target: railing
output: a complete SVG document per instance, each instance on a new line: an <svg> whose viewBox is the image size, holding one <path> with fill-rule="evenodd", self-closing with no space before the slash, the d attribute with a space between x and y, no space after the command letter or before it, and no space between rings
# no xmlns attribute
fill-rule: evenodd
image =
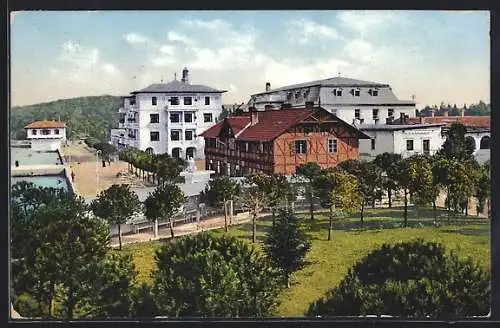
<svg viewBox="0 0 500 328"><path fill-rule="evenodd" d="M223 148L209 147L205 147L205 152L224 157L226 157L238 160L245 160L263 162L270 163L274 162L274 158L271 154L263 153L254 153L246 152L235 150L231 150Z"/></svg>

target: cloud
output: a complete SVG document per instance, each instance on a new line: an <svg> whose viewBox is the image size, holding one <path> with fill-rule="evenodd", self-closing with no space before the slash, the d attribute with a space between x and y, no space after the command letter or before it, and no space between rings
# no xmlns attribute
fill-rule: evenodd
<svg viewBox="0 0 500 328"><path fill-rule="evenodd" d="M340 34L335 28L324 25L319 24L309 19L301 19L299 20L295 20L289 23L288 29L288 33L292 40L299 43L306 43L314 39L323 38L335 40L340 38Z"/></svg>
<svg viewBox="0 0 500 328"><path fill-rule="evenodd" d="M107 73L115 75L120 73L119 72L118 68L114 65L110 63L103 63L101 66Z"/></svg>
<svg viewBox="0 0 500 328"><path fill-rule="evenodd" d="M191 45L195 42L192 39L186 36L185 36L173 31L169 31L167 36L168 40L174 42L179 42L187 45Z"/></svg>
<svg viewBox="0 0 500 328"><path fill-rule="evenodd" d="M124 37L127 42L131 44L142 44L147 42L150 40L147 37L137 33L130 33L124 36Z"/></svg>
<svg viewBox="0 0 500 328"><path fill-rule="evenodd" d="M389 11L345 11L339 13L338 17L341 23L341 25L345 27L355 31L361 34L366 34L375 32L378 28L387 27L391 23L395 22L397 18L396 13Z"/></svg>
<svg viewBox="0 0 500 328"><path fill-rule="evenodd" d="M218 29L222 29L230 27L229 23L219 19L214 19L216 20L186 20L182 21L182 24L186 26L191 27L202 29L212 29L210 30Z"/></svg>
<svg viewBox="0 0 500 328"><path fill-rule="evenodd" d="M73 68L75 73L74 78L79 78L80 74L88 70L93 68L97 63L99 59L99 50L96 48L90 48L90 49L82 47L78 42L69 40L62 45L62 49L59 59L70 64L71 64Z"/></svg>

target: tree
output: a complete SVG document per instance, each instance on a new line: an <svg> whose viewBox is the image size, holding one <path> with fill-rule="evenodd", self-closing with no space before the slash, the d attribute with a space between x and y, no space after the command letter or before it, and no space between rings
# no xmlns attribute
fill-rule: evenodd
<svg viewBox="0 0 500 328"><path fill-rule="evenodd" d="M84 301L87 303L85 316L90 316L94 318L123 318L129 316L132 304L132 294L135 288L137 272L136 271L131 254L126 255L114 253L109 253L100 261L92 264L88 266L88 281L92 281L91 288L86 289L86 293L82 293L80 301Z"/></svg>
<svg viewBox="0 0 500 328"><path fill-rule="evenodd" d="M187 200L181 189L177 185L166 183L156 188L152 194L148 196L144 203L145 211L145 216L150 220L155 222L154 233L156 238L158 234L158 219L168 219L172 239L174 238L173 221L173 216L178 212L181 205Z"/></svg>
<svg viewBox="0 0 500 328"><path fill-rule="evenodd" d="M314 179L320 175L322 168L315 162L310 162L300 165L296 170L296 175L303 178L307 180L306 189L306 195L308 199L310 206L310 216L311 220L314 220L314 205L315 195L314 191L313 184Z"/></svg>
<svg viewBox="0 0 500 328"><path fill-rule="evenodd" d="M278 220L269 233L265 241L265 251L275 265L281 269L284 277L286 287L290 288L290 278L293 273L304 267L306 263L305 258L311 246L310 238L300 228L300 222L296 216L290 211L281 211Z"/></svg>
<svg viewBox="0 0 500 328"><path fill-rule="evenodd" d="M121 225L125 223L132 218L135 213L139 211L141 205L138 196L132 191L128 185L122 184L120 185L114 184L106 190L102 191L95 200L91 203L90 207L94 214L99 217L106 220L109 224L116 224L118 228L119 245L119 249L122 250L122 240Z"/></svg>
<svg viewBox="0 0 500 328"><path fill-rule="evenodd" d="M460 317L486 315L490 309L490 274L470 259L464 260L453 253L447 252L442 245L421 240L406 242L401 242L395 245L383 245L381 249L375 250L351 268L346 276L337 287L331 290L323 297L310 305L307 315L312 316L326 316L393 315L393 316L412 317L453 318Z"/></svg>
<svg viewBox="0 0 500 328"><path fill-rule="evenodd" d="M252 240L254 244L256 241L256 218L262 211L267 204L267 201L265 189L265 185L269 178L265 175L261 173L256 173L246 177L244 182L247 186L245 188L243 195L240 199L244 208L248 209L252 218Z"/></svg>
<svg viewBox="0 0 500 328"><path fill-rule="evenodd" d="M491 198L491 178L490 167L490 163L488 160L482 167L478 172L475 189L476 191L475 196L478 202L477 207L477 216L483 210L487 199Z"/></svg>
<svg viewBox="0 0 500 328"><path fill-rule="evenodd" d="M279 282L280 274L264 254L244 241L225 235L217 237L207 233L203 233L192 236L186 236L165 244L155 254L156 268L153 273L153 294L159 307L159 314L174 317L185 316L208 317L268 316L274 313L278 304L278 294L281 288Z"/></svg>
<svg viewBox="0 0 500 328"><path fill-rule="evenodd" d="M131 317L150 318L159 315L159 310L153 295L152 294L151 287L147 283L143 283L134 288L132 292L132 302Z"/></svg>
<svg viewBox="0 0 500 328"><path fill-rule="evenodd" d="M211 206L215 207L222 206L224 210L224 219L225 231L228 232L227 206L227 202L234 200L235 196L239 194L239 188L238 183L226 176L223 176L210 180L208 185L202 193L201 198Z"/></svg>
<svg viewBox="0 0 500 328"><path fill-rule="evenodd" d="M408 215L408 208L410 181L409 171L410 161L408 158L403 158L389 167L387 174L389 178L396 182L403 191L404 195L404 227L407 227Z"/></svg>
<svg viewBox="0 0 500 328"><path fill-rule="evenodd" d="M392 208L392 192L397 190L398 188L397 182L388 175L388 171L390 171L393 164L401 160L402 158L400 154L392 153L385 152L376 156L374 163L379 167L386 173L382 183L384 187L387 192L388 200L388 204L389 208Z"/></svg>
<svg viewBox="0 0 500 328"><path fill-rule="evenodd" d="M426 205L430 203L435 204L435 200L439 193L439 186L436 182L433 176L433 164L431 158L426 155L415 155L409 158L408 174L409 182L408 187L411 195L412 203L420 205ZM433 209L435 218L436 216L436 209L434 205Z"/></svg>
<svg viewBox="0 0 500 328"><path fill-rule="evenodd" d="M382 171L374 162L358 161L353 159L344 161L339 164L339 168L356 177L358 180L359 191L362 197L360 202L361 208L360 215L361 225L364 221L364 212L365 204L371 204L374 208L375 201L381 198L382 175Z"/></svg>
<svg viewBox="0 0 500 328"><path fill-rule="evenodd" d="M474 140L467 139L465 135L467 131L466 127L459 123L452 123L452 124L446 133L446 139L441 148L437 153L438 156L443 158L450 159L454 159L458 161L468 161L473 160L473 153L475 149L475 144Z"/></svg>
<svg viewBox="0 0 500 328"><path fill-rule="evenodd" d="M358 208L361 201L361 196L359 192L359 185L356 177L340 169L334 169L324 170L321 175L314 180L313 185L321 200L323 206L329 208L329 221L328 240L331 240L331 232L333 228L333 216L337 215L337 211L345 213L354 213Z"/></svg>
<svg viewBox="0 0 500 328"><path fill-rule="evenodd" d="M42 242L36 252L34 265L29 269L33 270L39 280L37 285L43 289L47 288L48 297L50 301L55 295L55 287L59 285L62 292L63 316L67 319L72 319L78 302L77 296L88 282L85 278L87 266L97 262L105 255L108 249L109 235L109 226L102 220L88 215L88 207L82 198L71 195L54 200L48 206L40 207L32 217L46 227L37 232Z"/></svg>

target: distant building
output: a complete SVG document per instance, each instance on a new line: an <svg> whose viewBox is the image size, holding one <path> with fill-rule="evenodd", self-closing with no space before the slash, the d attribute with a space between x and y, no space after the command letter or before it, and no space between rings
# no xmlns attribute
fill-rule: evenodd
<svg viewBox="0 0 500 328"><path fill-rule="evenodd" d="M121 128L123 129L117 128L119 129L111 129L110 132L110 143L118 149L123 149L126 145L125 140L125 136L127 132L126 129Z"/></svg>
<svg viewBox="0 0 500 328"><path fill-rule="evenodd" d="M205 139L205 157L206 169L215 171L218 175L241 176L257 172L271 173L294 174L297 167L308 162L315 162L323 168L334 167L339 163L348 159L357 159L359 154L358 148L359 139L370 138L366 134L322 108L297 108L288 110L266 111L254 111L235 116L230 116L201 134Z"/></svg>
<svg viewBox="0 0 500 328"><path fill-rule="evenodd" d="M389 84L385 84L342 77L334 77L332 78L297 84L271 89L271 83L266 83L265 91L252 95L248 105L260 111L267 110L293 108L310 108L319 106L329 111L344 121L350 124L384 124L387 118L397 118L402 114L412 117L416 116L415 100L398 100Z"/></svg>
<svg viewBox="0 0 500 328"><path fill-rule="evenodd" d="M199 135L215 124L222 111L222 93L227 92L202 85L190 84L188 68L184 68L181 81L176 80L163 84L153 84L143 89L132 92L130 96L124 97L124 107L119 109L120 117L119 127L126 130L126 135L117 142L122 145L135 148L155 154L166 153L173 157L202 159L204 154L204 139Z"/></svg>
<svg viewBox="0 0 500 328"><path fill-rule="evenodd" d="M374 160L376 156L385 152L401 154L403 158L409 157L416 154L426 154L433 155L441 148L443 141L442 130L443 124L400 124L367 125L360 126L360 130L372 138L365 140L360 140L360 159L369 161Z"/></svg>
<svg viewBox="0 0 500 328"><path fill-rule="evenodd" d="M490 152L491 132L490 125L491 120L490 116L450 116L447 115L443 116L422 117L409 119L409 122L417 123L415 122L427 124L439 123L443 124L443 133L453 123L459 123L465 126L467 130L466 137L470 137L474 139L475 147L474 155L479 163L483 163L489 159L491 155ZM442 144L446 139L445 135L443 135Z"/></svg>
<svg viewBox="0 0 500 328"><path fill-rule="evenodd" d="M25 128L27 134L27 138L31 143L31 149L39 151L55 151L60 149L62 142L66 142L66 125L64 122L56 121L50 121L44 120L42 121L36 121L28 124Z"/></svg>

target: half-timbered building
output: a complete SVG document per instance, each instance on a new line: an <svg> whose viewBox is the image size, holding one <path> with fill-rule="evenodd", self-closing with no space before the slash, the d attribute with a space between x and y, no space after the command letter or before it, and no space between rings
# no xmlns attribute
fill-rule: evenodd
<svg viewBox="0 0 500 328"><path fill-rule="evenodd" d="M370 137L351 125L345 122L323 108L305 108L276 111L254 111L235 116L228 117L203 133L205 140L205 161L207 170L214 170L218 175L241 176L257 172L271 173L294 174L297 167L308 162L315 162L323 168L334 167L339 163L348 159L357 159L359 155L359 139L369 139Z"/></svg>

